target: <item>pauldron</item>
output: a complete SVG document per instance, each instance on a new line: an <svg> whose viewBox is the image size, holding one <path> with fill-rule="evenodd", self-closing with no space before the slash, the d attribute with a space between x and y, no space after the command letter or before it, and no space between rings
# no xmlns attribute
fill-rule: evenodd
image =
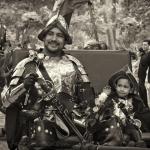
<svg viewBox="0 0 150 150"><path fill-rule="evenodd" d="M35 65L34 59L29 57L27 58L26 58L17 64L17 66L16 66L12 75L12 79L10 83L10 86L13 86L18 84L20 78L24 75L24 77L26 73L27 74L27 71L25 74L25 70L29 70L25 68L29 66L27 64L31 63L30 64L30 65L33 64ZM31 68L28 72L30 72L32 70Z"/></svg>

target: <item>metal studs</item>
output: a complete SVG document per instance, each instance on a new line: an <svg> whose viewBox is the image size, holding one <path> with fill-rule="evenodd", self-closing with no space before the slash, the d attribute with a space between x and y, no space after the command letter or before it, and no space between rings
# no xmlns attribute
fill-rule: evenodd
<svg viewBox="0 0 150 150"><path fill-rule="evenodd" d="M31 137L32 139L34 136L34 134L32 134Z"/></svg>
<svg viewBox="0 0 150 150"><path fill-rule="evenodd" d="M120 125L121 124L117 123L117 127L120 127Z"/></svg>
<svg viewBox="0 0 150 150"><path fill-rule="evenodd" d="M41 130L41 126L38 126L37 130L40 132Z"/></svg>
<svg viewBox="0 0 150 150"><path fill-rule="evenodd" d="M50 132L49 132L51 136L52 134L51 130Z"/></svg>
<svg viewBox="0 0 150 150"><path fill-rule="evenodd" d="M109 127L112 129L115 127L112 125Z"/></svg>
<svg viewBox="0 0 150 150"><path fill-rule="evenodd" d="M105 131L108 132L109 130L109 128L106 128Z"/></svg>
<svg viewBox="0 0 150 150"><path fill-rule="evenodd" d="M46 128L45 133L48 133L48 129L47 130Z"/></svg>

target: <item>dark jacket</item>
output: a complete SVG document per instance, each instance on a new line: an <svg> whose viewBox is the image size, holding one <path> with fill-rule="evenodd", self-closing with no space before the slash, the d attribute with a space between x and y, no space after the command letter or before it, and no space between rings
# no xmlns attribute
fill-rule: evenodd
<svg viewBox="0 0 150 150"><path fill-rule="evenodd" d="M146 74L147 70L150 66L150 52L147 53L143 55L142 56L140 61L138 73L139 81L141 83L145 83ZM148 72L148 81L150 84L150 69Z"/></svg>
<svg viewBox="0 0 150 150"><path fill-rule="evenodd" d="M134 111L136 115L137 114L145 112L145 106L143 102L140 97L136 94L130 94L128 97L128 98L132 98L133 102L132 105L133 103L133 113ZM111 93L110 95L105 102L105 106L107 106L105 108L110 110L111 109L115 108L114 107L114 105L112 99L116 101L117 102L118 97L115 93Z"/></svg>

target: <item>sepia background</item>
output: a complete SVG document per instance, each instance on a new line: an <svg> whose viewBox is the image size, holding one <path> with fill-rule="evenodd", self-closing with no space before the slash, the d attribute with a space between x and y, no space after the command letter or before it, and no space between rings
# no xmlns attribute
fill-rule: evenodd
<svg viewBox="0 0 150 150"><path fill-rule="evenodd" d="M94 31L98 35L98 39L100 43L106 43L109 50L123 50L134 52L136 53L141 44L144 39L150 39L150 0L92 0L93 4L92 9L87 4L82 5L75 9L70 22L69 29L70 33L73 38L73 43L71 46L67 45L67 49L72 50L77 50L84 49L86 42L95 39ZM44 26L49 19L52 14L52 11L55 0L0 0L0 23L5 25L7 30L7 40L9 40L13 47L24 44L30 46L30 48L35 49L42 47L42 43L37 39L37 35ZM0 150L8 150L5 142L2 137L0 141ZM4 119L1 115L0 126L4 126ZM92 11L92 18L91 20L90 8ZM93 22L95 26L93 30Z"/></svg>

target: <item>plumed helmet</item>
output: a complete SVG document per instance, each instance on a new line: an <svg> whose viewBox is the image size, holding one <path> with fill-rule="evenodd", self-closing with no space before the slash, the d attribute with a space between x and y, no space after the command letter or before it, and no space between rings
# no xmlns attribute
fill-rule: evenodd
<svg viewBox="0 0 150 150"><path fill-rule="evenodd" d="M68 32L68 26L64 18L60 15L58 15L60 16L56 15L52 17L47 23L44 29L40 32L38 36L39 40L43 41L44 38L48 32L50 30L55 27L59 28L64 34L65 36L65 40L66 44L72 44L72 39Z"/></svg>

